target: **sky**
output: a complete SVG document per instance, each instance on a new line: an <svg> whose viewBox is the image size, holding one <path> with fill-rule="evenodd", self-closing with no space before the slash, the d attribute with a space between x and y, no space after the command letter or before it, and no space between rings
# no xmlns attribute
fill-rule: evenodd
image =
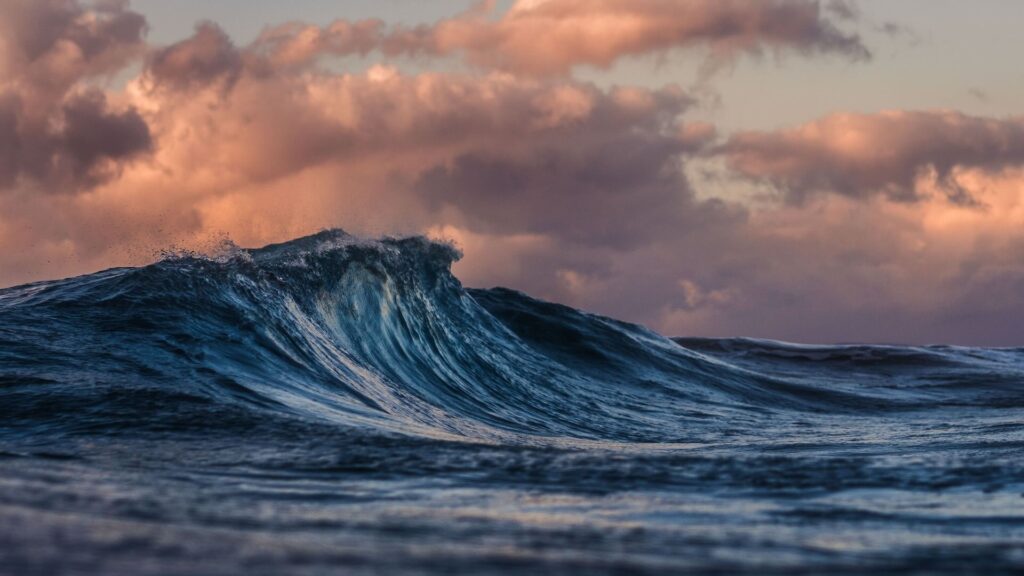
<svg viewBox="0 0 1024 576"><path fill-rule="evenodd" d="M509 286L542 298L645 324L670 336L743 336L813 343L860 342L1024 346L1024 72L1015 61L1024 50L1024 3L1013 0L509 0L492 2L387 0L201 0L0 0L0 287L80 274L114 266L146 264L168 249L214 250L225 241L256 247L337 226L358 234L422 234L456 243L465 255L454 271L470 287Z"/></svg>

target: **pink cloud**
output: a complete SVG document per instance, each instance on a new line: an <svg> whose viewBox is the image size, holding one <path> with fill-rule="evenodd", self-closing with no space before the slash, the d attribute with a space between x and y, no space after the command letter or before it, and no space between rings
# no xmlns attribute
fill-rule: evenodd
<svg viewBox="0 0 1024 576"><path fill-rule="evenodd" d="M12 3L26 42L5 44L0 120L0 246L0 285L90 271L107 266L145 263L169 245L201 249L226 233L244 246L280 241L335 225L363 233L427 233L457 239L467 256L455 269L469 286L509 285L539 296L643 323L674 335L746 335L820 341L843 339L1008 343L1019 337L1024 301L1024 174L1018 120L972 117L952 112L892 112L874 115L840 114L788 131L718 136L715 126L688 120L694 99L679 88L606 87L556 75L579 65L602 66L621 57L701 43L724 56L780 48L857 55L856 45L828 39L827 17L814 2L692 2L685 9L710 11L682 26L667 2L599 2L582 4L555 0L522 4L495 20L473 13L417 30L397 30L381 23L339 23L324 29L293 25L269 30L254 45L238 46L214 24L202 24L191 38L141 54L139 20L117 4L89 11L72 2ZM495 71L403 74L385 65L357 73L337 73L314 66L319 53L365 54L379 46L407 54L446 35L447 50ZM773 184L796 202L746 203L697 193L686 168L717 152L740 177ZM523 39L537 22L561 23L590 39L602 14L617 14L607 53L555 26L551 66L535 61ZM145 69L123 88L100 90L94 81L140 61ZM952 185L977 201L974 207L948 202ZM30 61L54 72L59 83L39 80ZM493 46L465 31L474 27L495 32ZM791 23L772 23L788 9L806 16ZM733 22L731 11L750 12L762 20ZM786 24L798 30L775 39L768 32ZM78 194L39 194L39 189L63 190L62 182ZM631 25L654 36L634 39Z"/></svg>
<svg viewBox="0 0 1024 576"><path fill-rule="evenodd" d="M215 24L206 22L198 25L192 37L164 48L153 51L148 58L147 65L150 76L157 85L166 85L181 89L200 87L220 79L230 85L238 78L242 71L243 63L243 56L228 36Z"/></svg>
<svg viewBox="0 0 1024 576"><path fill-rule="evenodd" d="M0 75L9 82L13 80L21 88L39 95L61 94L81 79L117 72L144 49L143 37L146 27L145 18L125 8L125 4L114 2L99 3L88 9L75 0L0 0L3 17L0 21Z"/></svg>
<svg viewBox="0 0 1024 576"><path fill-rule="evenodd" d="M105 3L88 10L75 2L64 0L0 0L4 16L0 21L0 159L0 193L24 180L50 192L73 192L89 188L117 174L122 165L150 150L152 143L147 125L135 110L111 105L104 93L84 83L95 78L116 73L143 51L144 18L116 3Z"/></svg>
<svg viewBox="0 0 1024 576"><path fill-rule="evenodd" d="M340 20L325 29L295 24L270 29L253 46L276 63L305 63L322 54L366 54L376 49L388 55L462 56L474 66L532 75L566 75L579 65L606 68L625 57L659 54L682 48L708 48L713 59L730 59L740 54L760 54L766 51L833 54L864 60L871 55L858 36L841 30L816 0L520 0L506 13L494 18L494 2L483 2L461 16L414 28L389 27L377 20L354 22Z"/></svg>
<svg viewBox="0 0 1024 576"><path fill-rule="evenodd" d="M970 201L970 193L956 184L955 170L966 168L982 168L995 171L1024 165L1024 120L1017 118L1000 119L976 117L953 111L888 111L877 114L836 114L796 128L774 132L743 132L732 136L719 150L732 170L743 177L772 184L792 199L801 199L816 193L836 193L856 197L880 195L902 200L920 199L919 179L932 177L939 182L945 194L954 201Z"/></svg>

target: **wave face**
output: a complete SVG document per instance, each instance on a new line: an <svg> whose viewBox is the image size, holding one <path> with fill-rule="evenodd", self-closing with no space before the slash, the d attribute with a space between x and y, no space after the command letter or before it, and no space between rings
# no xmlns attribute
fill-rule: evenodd
<svg viewBox="0 0 1024 576"><path fill-rule="evenodd" d="M802 346L755 340L667 339L647 329L540 301L511 290L466 290L450 272L457 250L422 238L367 240L333 230L287 243L211 257L181 254L152 265L0 290L0 523L27 529L0 528L0 564L17 567L17 573L317 572L341 565L355 572L553 572L769 571L1015 569L1024 565L1024 411L1024 350L940 347Z"/></svg>

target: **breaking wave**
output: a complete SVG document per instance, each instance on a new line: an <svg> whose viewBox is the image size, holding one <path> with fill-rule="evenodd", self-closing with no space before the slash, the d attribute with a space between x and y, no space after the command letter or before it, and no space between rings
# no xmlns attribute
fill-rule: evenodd
<svg viewBox="0 0 1024 576"><path fill-rule="evenodd" d="M331 231L256 250L231 249L216 257L178 254L148 266L0 290L0 527L0 564L18 574L331 573L341 566L365 574L482 573L931 573L1018 573L1024 563L1024 517L1020 505L1024 474L1024 350L901 346L807 346L749 339L666 338L647 329L532 298L516 291L465 289L450 271L458 250L423 238L369 240Z"/></svg>

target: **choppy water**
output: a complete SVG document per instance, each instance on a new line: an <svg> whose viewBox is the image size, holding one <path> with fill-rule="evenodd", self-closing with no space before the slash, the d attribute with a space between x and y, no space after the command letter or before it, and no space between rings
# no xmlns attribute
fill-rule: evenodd
<svg viewBox="0 0 1024 576"><path fill-rule="evenodd" d="M0 290L0 574L144 574L501 573L537 574L752 573L1012 573L1024 569L1024 349L847 346L813 347L749 340L669 340L645 329L535 300L511 290L465 290L449 271L457 252L423 239L364 241L335 231L260 250L237 251L219 258L175 257L154 265Z"/></svg>

